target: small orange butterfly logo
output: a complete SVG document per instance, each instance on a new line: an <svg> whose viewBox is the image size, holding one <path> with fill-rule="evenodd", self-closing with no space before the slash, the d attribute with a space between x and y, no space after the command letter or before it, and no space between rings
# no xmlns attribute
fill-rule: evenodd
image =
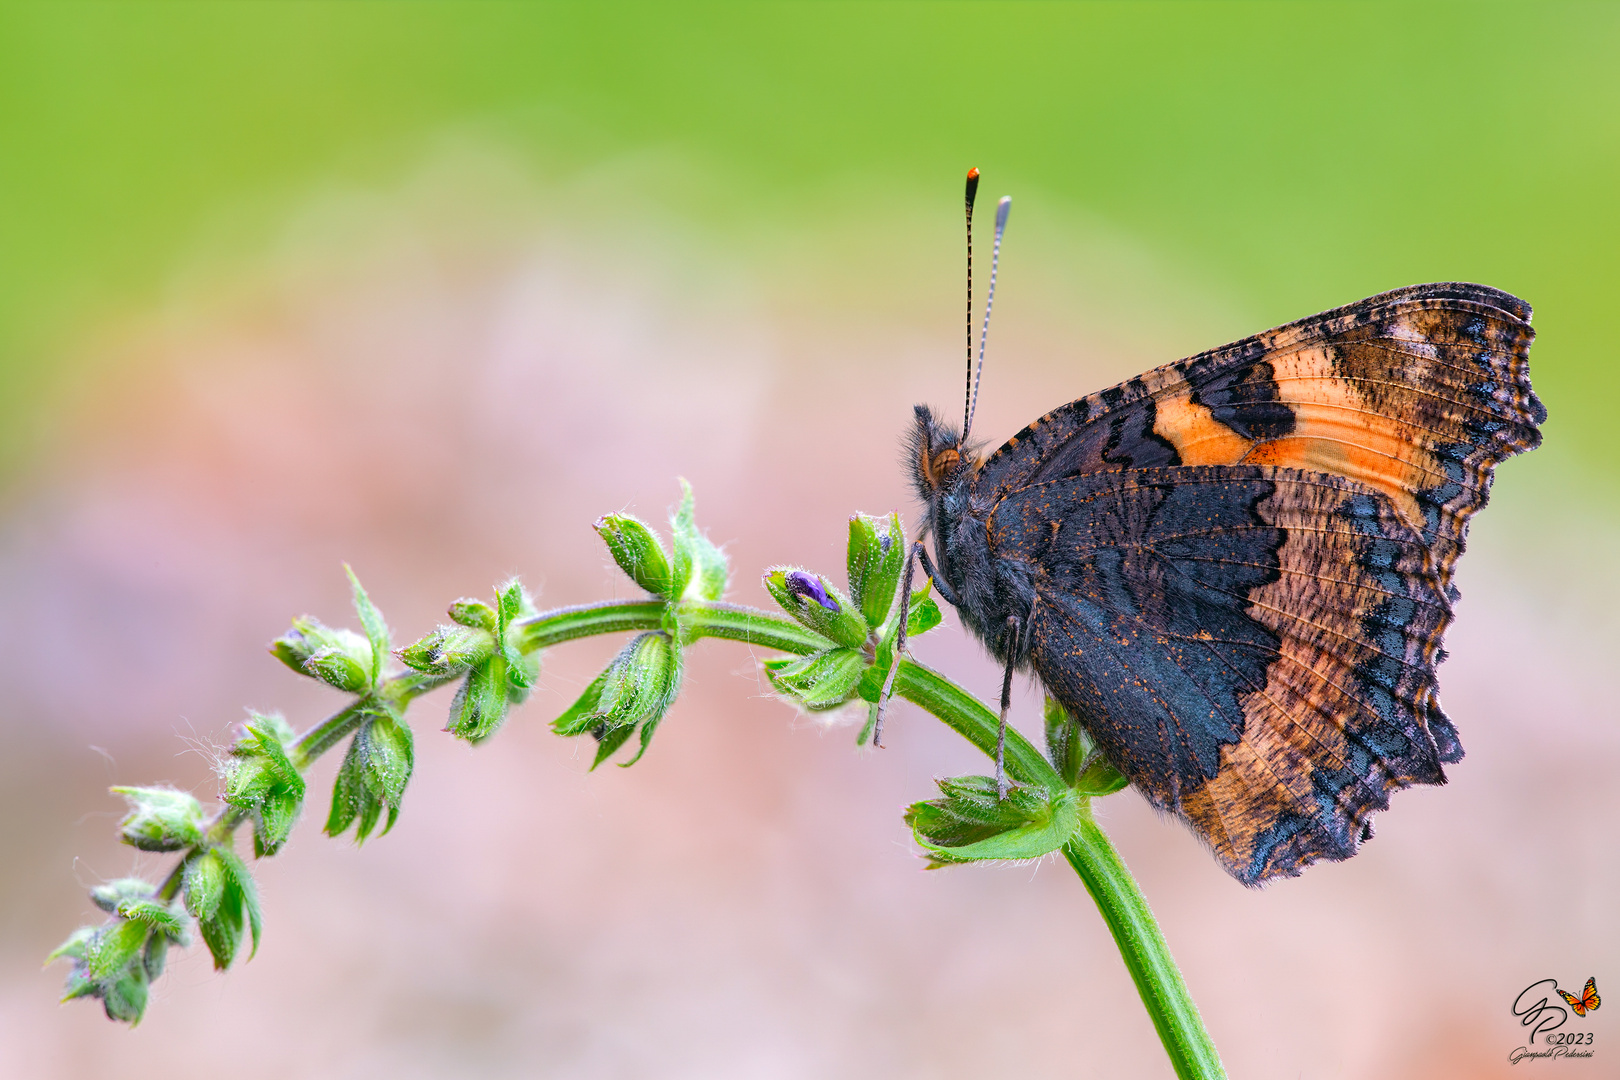
<svg viewBox="0 0 1620 1080"><path fill-rule="evenodd" d="M1589 1012L1597 1011L1602 1000L1596 990L1595 976L1587 980L1582 995L1577 997L1560 988L1558 992L1568 1005L1573 1009L1577 1016L1584 1016Z"/></svg>

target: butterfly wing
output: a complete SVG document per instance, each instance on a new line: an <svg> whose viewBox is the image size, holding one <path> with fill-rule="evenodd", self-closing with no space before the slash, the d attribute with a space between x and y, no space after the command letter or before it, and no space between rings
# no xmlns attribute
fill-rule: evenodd
<svg viewBox="0 0 1620 1080"><path fill-rule="evenodd" d="M1588 1010L1588 1006L1584 998L1577 998L1561 988L1555 988L1560 995L1575 1012L1577 1016L1585 1016Z"/></svg>
<svg viewBox="0 0 1620 1080"><path fill-rule="evenodd" d="M979 487L997 499L1032 484L1129 467L1265 464L1312 470L1352 478L1384 493L1430 548L1440 582L1448 588L1470 516L1485 503L1495 463L1538 444L1545 410L1530 387L1526 354L1533 338L1529 305L1505 292L1474 284L1442 283L1408 287L1317 315L1169 365L1061 407L1031 424L996 452L981 469Z"/></svg>
<svg viewBox="0 0 1620 1080"><path fill-rule="evenodd" d="M1601 1003L1601 999L1597 992L1594 977L1589 977L1585 985L1582 997L1582 1003L1586 1011L1595 1011Z"/></svg>
<svg viewBox="0 0 1620 1080"><path fill-rule="evenodd" d="M1239 465L1120 470L1047 482L1012 493L996 505L987 522L994 554L1029 573L1037 599L1030 626L1033 664L1048 691L1085 724L1109 758L1156 806L1183 817L1233 875L1248 885L1299 873L1310 861L1351 857L1393 788L1445 782L1435 738L1434 666L1452 609L1423 539L1380 492L1341 477L1270 466Z"/></svg>

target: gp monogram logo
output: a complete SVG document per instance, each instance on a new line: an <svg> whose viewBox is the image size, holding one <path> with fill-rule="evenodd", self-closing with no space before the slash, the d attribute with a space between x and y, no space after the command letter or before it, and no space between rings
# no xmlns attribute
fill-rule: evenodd
<svg viewBox="0 0 1620 1080"><path fill-rule="evenodd" d="M1510 1011L1530 1033L1527 1044L1510 1051L1509 1061L1514 1064L1533 1059L1581 1059L1594 1057L1594 1032L1576 1030L1562 1031L1572 1010L1579 1019L1597 1011L1601 1003L1594 976L1587 979L1581 993L1576 995L1560 988L1552 977L1540 980L1526 987L1514 1000ZM1565 1002L1568 1008L1553 1003L1553 993ZM1543 1035L1541 1049L1535 1047L1537 1035Z"/></svg>

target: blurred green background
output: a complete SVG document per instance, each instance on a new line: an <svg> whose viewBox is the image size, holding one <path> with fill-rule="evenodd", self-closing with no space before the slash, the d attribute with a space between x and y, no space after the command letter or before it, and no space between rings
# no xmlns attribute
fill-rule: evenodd
<svg viewBox="0 0 1620 1080"><path fill-rule="evenodd" d="M813 211L857 215L822 198L869 178L946 191L969 162L983 166L994 190L1035 190L1084 207L1232 292L1270 324L1414 280L1478 279L1526 296L1538 310L1537 383L1552 412L1548 433L1577 447L1612 490L1616 470L1602 466L1605 400L1588 389L1609 370L1620 222L1613 184L1620 164L1620 11L1608 4L893 4L679 5L183 3L0 6L0 353L8 386L1 429L12 467L28 451L57 367L88 323L149 302L203 227L227 212L246 245L315 177L379 181L415 159L425 141L449 125L476 123L559 171L648 145L681 148L725 176L724 188L670 193L706 226L737 235Z"/></svg>
<svg viewBox="0 0 1620 1080"><path fill-rule="evenodd" d="M1620 7L1610 4L1000 4L0 3L0 821L0 952L0 1075L155 1077L232 1067L236 1076L805 1076L1167 1075L1155 1037L1081 888L1057 866L920 874L898 813L939 775L984 764L916 713L899 713L887 753L852 756L853 731L818 728L768 699L746 654L694 649L686 690L641 765L587 775L579 750L544 731L617 646L604 640L550 650L536 699L476 756L434 731L444 701L417 707L418 768L397 830L359 850L317 836L332 763L318 764L308 811L285 855L257 864L270 934L254 963L217 977L196 950L176 960L135 1033L54 1000L64 969L37 963L88 911L85 887L131 871L107 784L171 781L205 796L241 705L281 708L302 727L333 704L261 652L294 614L345 619L341 561L352 561L403 641L428 631L450 599L520 571L550 607L626 593L585 523L621 507L657 521L684 475L733 563L733 600L767 604L754 575L777 561L837 570L845 514L913 508L895 450L913 402L960 400L961 178L970 164L1015 202L978 432L1004 436L1048 408L1159 363L1406 283L1460 278L1512 290L1535 305L1534 382L1550 413L1541 450L1505 466L1458 575L1465 596L1441 682L1469 753L1446 787L1401 793L1363 854L1256 894L1236 887L1186 833L1125 791L1098 809L1150 898L1234 1076L1511 1076L1512 994L1537 978L1616 980L1620 739L1609 674L1620 639L1620 474L1607 459L1614 355L1608 327L1620 287ZM918 652L988 698L1000 676L949 617ZM1611 1044L1620 1007L1589 1022Z"/></svg>

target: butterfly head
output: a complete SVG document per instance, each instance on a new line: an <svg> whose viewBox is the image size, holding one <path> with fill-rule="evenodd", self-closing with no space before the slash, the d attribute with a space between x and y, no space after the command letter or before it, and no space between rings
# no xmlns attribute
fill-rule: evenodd
<svg viewBox="0 0 1620 1080"><path fill-rule="evenodd" d="M980 463L974 447L962 445L960 433L952 426L935 418L927 406L918 404L915 408L915 424L909 441L908 464L913 472L919 498L931 507L937 498L962 480L975 474Z"/></svg>

